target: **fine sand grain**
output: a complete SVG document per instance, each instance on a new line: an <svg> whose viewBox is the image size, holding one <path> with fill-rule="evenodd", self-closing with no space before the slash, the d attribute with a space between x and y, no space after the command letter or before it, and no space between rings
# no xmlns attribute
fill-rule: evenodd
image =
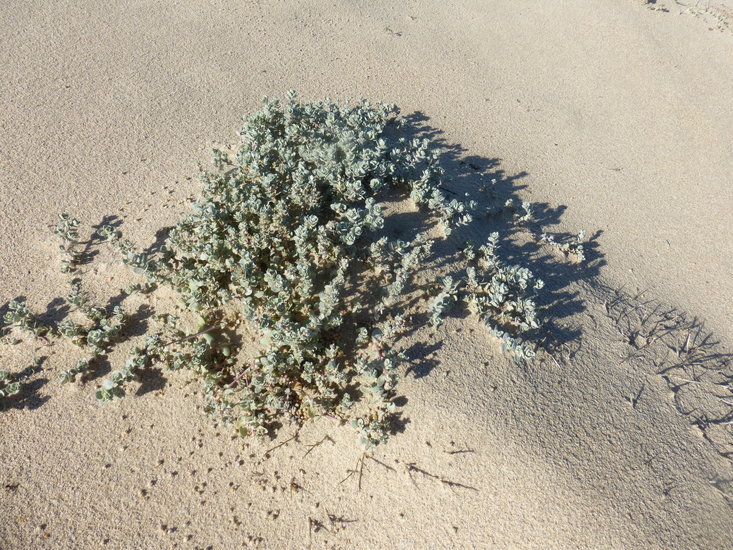
<svg viewBox="0 0 733 550"><path fill-rule="evenodd" d="M85 2L2 2L0 46L0 243L0 305L21 295L39 312L54 308L65 289L49 224L64 210L95 226L107 215L121 218L126 236L147 246L186 212L188 199L197 194L196 164L208 161L212 144L234 142L241 116L258 108L259 97L297 89L303 99L363 97L397 103L416 129L441 141L453 192L470 192L482 179L497 178L505 193L535 203L540 220L550 232L592 235L585 266L571 266L548 246L534 247L526 261L546 280L553 303L544 359L520 365L504 357L484 326L471 317L453 318L438 329L422 327L401 343L411 360L399 385L404 426L386 445L364 455L350 429L325 418L296 432L285 426L272 442L241 440L200 414L200 390L186 374L154 373L134 387L136 395L101 408L94 400L94 383L61 386L57 374L79 359L71 347L42 348L43 370L31 376L21 395L0 412L0 548L471 548L730 548L733 531L733 455L731 373L733 297L733 5L730 1L678 2L665 0L397 2L138 0ZM130 277L110 253L100 252L89 269L90 289L99 301L117 293ZM2 346L0 368L19 373L30 364L33 346ZM484 238L490 227L479 221L458 237ZM434 277L451 266L426 265L423 277ZM517 233L512 251L525 245ZM448 259L453 242L440 248Z"/></svg>

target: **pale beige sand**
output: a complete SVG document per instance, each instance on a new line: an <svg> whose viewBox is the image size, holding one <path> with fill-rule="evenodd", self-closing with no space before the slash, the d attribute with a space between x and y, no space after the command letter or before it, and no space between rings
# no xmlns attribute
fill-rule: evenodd
<svg viewBox="0 0 733 550"><path fill-rule="evenodd" d="M65 289L56 261L56 244L47 227L63 209L95 225L106 214L122 217L127 235L146 245L185 211L185 198L196 193L196 162L207 162L212 141L233 141L241 115L256 109L261 95L280 96L295 87L305 99L361 97L398 103L406 114L420 111L448 144L459 145L484 168L493 158L525 199L561 210L555 231L602 231L594 249L596 279L555 283L576 294L557 327L580 333L546 361L523 367L502 357L486 330L470 318L450 320L441 330L419 330L405 346L423 361L403 379L405 431L365 461L359 490L357 473L341 483L362 455L350 429L324 421L304 427L298 438L264 456L266 450L291 435L286 428L273 443L243 442L198 414L199 399L184 375L166 375L169 385L101 408L93 401L93 387L60 386L56 375L76 359L68 350L56 347L31 385L38 395L0 413L0 548L234 548L249 544L270 548L454 548L521 547L730 548L733 534L731 444L730 425L704 423L727 414L716 375L677 369L671 374L702 381L673 389L658 372L674 364L667 345L687 338L682 324L653 345L633 335L655 327L646 299L700 317L721 345L697 348L711 363L733 345L733 185L733 40L730 2L697 3L696 11L670 1L436 2L276 2L183 0L170 2L2 2L0 44L0 188L2 251L0 304L22 294L41 311ZM122 284L113 258L101 254L96 263L97 294L102 298ZM20 372L29 362L28 349L2 348L2 368ZM448 170L460 180L470 169L449 161ZM331 437L304 457L308 445Z"/></svg>

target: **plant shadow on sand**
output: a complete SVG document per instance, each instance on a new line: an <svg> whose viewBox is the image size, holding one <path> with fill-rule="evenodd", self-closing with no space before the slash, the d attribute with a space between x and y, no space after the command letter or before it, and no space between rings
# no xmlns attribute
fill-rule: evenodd
<svg viewBox="0 0 733 550"><path fill-rule="evenodd" d="M564 346L572 346L581 335L580 329L563 325L563 320L586 309L578 291L572 289L572 284L597 276L605 263L598 241L601 230L582 243L585 260L579 263L570 262L558 249L542 241L541 235L551 235L557 243L569 242L576 234L552 231L560 225L565 206L552 206L546 203L531 203L531 219L518 222L516 213L523 203L521 193L527 186L521 182L528 173L507 174L500 166L500 159L471 155L460 145L448 143L443 137L443 132L429 125L429 118L417 111L404 117L401 132L407 139L426 139L441 150L441 164L446 172L445 185L442 189L447 197L476 203L472 222L467 226L459 228L445 239L436 242L429 267L456 279L461 277L462 250L468 240L481 247L494 232L499 233L500 245L497 255L507 264L529 268L536 277L544 281L545 286L534 298L542 313L542 327L522 334L526 340L549 352ZM440 348L440 343L416 343L406 352L413 364L408 370L419 378L429 375L437 363L428 357ZM397 214L397 220L391 219L388 223L412 234L425 229L424 220L417 214ZM455 308L450 315L461 317L468 315L466 310ZM428 321L426 315L419 319L418 326Z"/></svg>
<svg viewBox="0 0 733 550"><path fill-rule="evenodd" d="M34 376L43 370L43 363L47 360L47 356L39 355L32 364L23 369L22 371L15 373L16 379L21 383L21 388L19 393L5 397L0 403L0 411L11 409L23 409L34 410L44 405L51 398L47 395L40 395L39 391L48 383L48 379L44 377L34 378Z"/></svg>

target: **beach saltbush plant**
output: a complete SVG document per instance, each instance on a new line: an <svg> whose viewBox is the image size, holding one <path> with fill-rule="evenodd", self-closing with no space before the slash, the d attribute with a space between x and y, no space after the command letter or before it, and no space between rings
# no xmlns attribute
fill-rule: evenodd
<svg viewBox="0 0 733 550"><path fill-rule="evenodd" d="M184 362L205 376L210 412L236 424L243 434L264 434L283 417L299 421L325 414L349 418L355 395L354 386L371 397L368 408L352 419L367 447L387 438L400 357L392 347L401 318L393 307L430 249L431 241L421 235L409 242L376 235L385 226L379 199L392 189L405 189L416 204L437 217L446 232L471 220L466 204L445 198L439 188L444 173L427 141L386 138L385 129L398 112L393 105L361 103L353 107L321 102L304 105L291 96L284 108L277 100L265 101L262 111L246 119L237 152L214 151L214 171L202 173L203 190L192 214L179 222L156 260L134 252L129 244L121 241L125 261L147 273L152 281L173 286L189 309L202 312L202 328L223 314L222 309L234 305L233 321L244 320L261 335L261 348L253 363L239 364L232 344L211 330L197 339L180 341L187 350L170 353L158 342L151 342L128 364L126 372L113 382L123 382L154 358L173 368ZM105 230L110 239L116 240L110 229Z"/></svg>
<svg viewBox="0 0 733 550"><path fill-rule="evenodd" d="M423 232L410 239L393 238L385 228L384 201L395 193L408 195L419 208L438 222L444 234L470 222L473 203L447 199L441 190L445 174L429 141L399 137L398 109L393 105L363 101L354 105L325 102L301 103L291 91L287 103L266 99L261 110L245 119L238 149L214 151L213 169L201 171L202 190L190 213L173 228L157 253L142 252L109 224L98 229L96 237L116 247L124 263L146 276L148 282L127 287L127 294L165 287L173 289L184 305L178 313L157 313L151 318L155 326L132 351L124 367L109 374L96 395L102 403L124 396L126 385L153 366L192 371L204 384L207 412L235 426L242 435L265 435L286 419L297 423L323 415L351 421L366 448L388 439L400 364L406 358L394 348L397 338L408 326L404 298L434 242ZM519 359L533 355L520 336L540 325L531 293L542 286L527 269L502 264L497 255L498 235L494 233L482 247L466 246L466 258L471 264L460 278L447 276L431 286L430 320L434 325L458 301L477 314ZM120 305L109 311L91 304L79 277L73 276L66 301L72 311L81 312L84 322L65 320L51 328L37 321L20 301L11 303L5 321L39 336L66 336L90 354L60 375L64 383L86 376L92 365L123 337L130 319ZM79 251L78 221L63 213L54 232L62 239L63 272L75 275L83 255ZM247 360L244 347L253 345L241 333L255 334L257 353Z"/></svg>

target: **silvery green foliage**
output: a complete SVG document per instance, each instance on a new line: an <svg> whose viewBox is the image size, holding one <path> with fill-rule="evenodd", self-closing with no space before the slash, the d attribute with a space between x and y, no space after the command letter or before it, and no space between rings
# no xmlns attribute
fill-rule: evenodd
<svg viewBox="0 0 733 550"><path fill-rule="evenodd" d="M77 375L83 375L88 372L89 368L89 359L83 359L78 361L77 365L71 369L62 371L59 375L60 383L70 383L75 381Z"/></svg>
<svg viewBox="0 0 733 550"><path fill-rule="evenodd" d="M16 394L20 392L20 384L17 380L16 376L4 370L0 370L0 399Z"/></svg>
<svg viewBox="0 0 733 550"><path fill-rule="evenodd" d="M24 300L14 300L9 302L7 306L8 310L4 315L3 319L6 325L2 330L7 330L11 328L16 327L37 337L43 337L51 331L52 328L38 320L30 311Z"/></svg>
<svg viewBox="0 0 733 550"><path fill-rule="evenodd" d="M285 418L298 422L324 415L350 420L367 448L388 439L400 364L407 359L393 348L407 321L399 314L412 279L434 244L423 233L408 241L385 236L381 201L391 189L408 194L419 207L438 218L445 233L470 221L472 204L446 199L440 190L445 175L428 140L406 140L386 131L389 124L399 128L396 106L363 102L353 106L325 102L299 103L292 93L285 105L266 99L262 110L246 119L237 151L214 151L214 170L202 173L203 191L192 212L176 225L158 254L143 253L111 226L102 227L96 235L118 249L124 262L147 277L147 283L129 286L125 293L148 292L160 284L174 288L189 311L198 312L198 327L191 331L176 315L156 314L151 320L159 326L134 348L123 368L113 371L95 395L103 403L124 396L126 385L155 364L195 373L203 382L209 413L234 424L243 435L268 433ZM466 246L465 255L471 264L464 278L444 277L436 284L436 295L430 304L430 320L434 325L458 301L466 302L519 359L533 354L521 341L521 335L539 325L531 292L542 287L529 271L517 266L505 266L497 257L498 235L493 234L482 247ZM70 279L67 303L86 320L78 322L66 319L50 327L38 322L22 302L10 302L5 321L37 335L65 336L91 354L59 376L64 383L87 375L94 360L107 353L120 337L128 318L119 306L111 313L91 303L78 277ZM56 232L64 242L62 249L70 259L63 271L76 270L79 222L62 213ZM259 334L257 355L253 361L240 360L238 328L242 323ZM525 222L531 218L531 205L522 205L524 214L508 202L504 207Z"/></svg>
<svg viewBox="0 0 733 550"><path fill-rule="evenodd" d="M66 213L62 213L58 215L59 220L53 232L63 241L59 248L63 254L61 271L64 273L69 273L75 270L78 263L80 262L82 254L76 247L79 243L79 239L78 230L80 223L76 218L72 218Z"/></svg>
<svg viewBox="0 0 733 550"><path fill-rule="evenodd" d="M402 295L405 286L414 272L429 253L433 242L420 233L412 242L383 237L371 244L368 251L367 260L381 284L382 301L378 305L379 313L383 312L385 308L395 304Z"/></svg>
<svg viewBox="0 0 733 550"><path fill-rule="evenodd" d="M560 250L566 257L570 258L576 263L580 263L586 260L583 243L585 239L585 231L580 231L575 236L560 242L557 241L554 235L543 233L540 236L540 241L554 246Z"/></svg>
<svg viewBox="0 0 733 550"><path fill-rule="evenodd" d="M491 328L494 335L502 340L505 349L512 352L517 359L531 358L535 353L518 339L521 335L540 326L536 305L533 297L534 291L541 289L545 285L541 279L536 279L531 271L521 266L506 266L497 255L499 237L497 233L492 233L485 244L479 248L471 265L466 269L467 281L465 289L465 300L470 311L478 315L484 323Z"/></svg>
<svg viewBox="0 0 733 550"><path fill-rule="evenodd" d="M566 255L570 255L574 257L576 262L580 263L585 260L585 257L583 243L585 239L585 235L584 231L580 231L576 236L572 238L567 242L560 246L560 248Z"/></svg>
<svg viewBox="0 0 733 550"><path fill-rule="evenodd" d="M531 330L540 326L537 307L533 298L535 291L541 289L544 285L543 281L535 278L531 271L521 266L506 266L498 256L499 240L499 233L492 233L488 238L486 243L477 249L474 244L468 242L462 252L469 263L464 280L454 282L452 278L447 277L442 280L436 296L431 305L431 321L434 325L439 324L451 305L459 301L465 303L469 311L477 315L491 329L492 335L501 340L504 350L512 353L516 359L527 359L534 356L534 351L522 341L522 336Z"/></svg>
<svg viewBox="0 0 733 550"><path fill-rule="evenodd" d="M59 323L56 328L56 333L69 339L73 343L84 348L90 353L90 357L81 360L71 369L62 371L59 375L60 381L64 383L75 382L77 375L84 376L90 369L90 362L97 358L105 355L115 339L119 337L122 330L128 322L129 318L121 306L115 306L111 315L107 314L103 307L89 306L85 296L80 302L80 309L93 324L89 326L84 326L67 319Z"/></svg>
<svg viewBox="0 0 733 550"><path fill-rule="evenodd" d="M120 336L122 330L129 320L128 316L122 306L115 306L110 315L103 307L92 305L88 296L82 287L81 278L74 278L68 281L70 292L65 298L72 311L79 311L88 320L83 324L77 323L70 319L65 319L56 325L53 333L66 337L73 343L88 350L91 357L81 360L74 368L60 372L61 383L73 382L78 374L84 375L89 369L89 363L96 358L106 354L114 339Z"/></svg>
<svg viewBox="0 0 733 550"><path fill-rule="evenodd" d="M122 306L115 306L110 314L103 308L91 304L88 295L84 292L80 278L76 277L68 281L70 292L64 299L70 307L70 312L79 312L87 320L80 323L67 318L55 323L47 324L40 321L31 313L25 301L15 300L8 303L8 309L3 318L6 325L1 329L5 331L17 328L49 343L53 337L65 337L74 344L83 348L89 352L90 356L79 361L75 367L61 372L59 376L61 383L73 382L77 376L86 374L90 369L90 362L100 356L105 355L115 339L119 337L129 319ZM73 237L77 238L77 224L73 224L69 231L73 230ZM62 214L61 221L65 222L72 218ZM7 338L3 338L1 343L16 343Z"/></svg>
<svg viewBox="0 0 733 550"><path fill-rule="evenodd" d="M489 182L482 182L478 189L486 194L488 201L488 205L486 211L488 217L496 216L503 213L508 213L517 223L524 224L531 222L533 219L533 204L525 200L519 204L513 198L509 198L501 205L497 202L498 196L496 189L497 180L493 179Z"/></svg>
<svg viewBox="0 0 733 550"><path fill-rule="evenodd" d="M531 202L525 201L521 203L521 210L515 211L515 217L519 223L527 223L533 220L533 207Z"/></svg>
<svg viewBox="0 0 733 550"><path fill-rule="evenodd" d="M299 103L292 92L287 103L265 99L262 110L246 118L236 152L214 151L214 170L202 173L203 191L191 214L179 222L156 258L139 253L109 227L100 233L120 248L125 262L145 272L152 281L173 286L189 309L206 315L199 332L189 335L172 325L166 340L162 335L135 354L125 369L106 382L99 398L106 400L118 395L126 381L155 360L174 368L190 368L202 376L209 401L207 411L235 424L242 434L264 434L285 418L300 421L326 414L352 420L367 447L386 440L397 380L396 369L403 358L392 346L404 323L393 311L432 243L422 235L409 242L377 236L384 224L380 199L391 189L404 190L418 206L438 217L446 233L470 220L468 204L446 198L440 190L444 173L428 141L387 137L386 126L396 123L397 108L391 105L362 102L352 106L327 102ZM236 345L223 335L242 320L261 334L258 357L248 365L236 360ZM355 404L358 394L369 396Z"/></svg>
<svg viewBox="0 0 733 550"><path fill-rule="evenodd" d="M111 401L115 398L119 398L124 397L125 393L124 387L125 383L135 379L134 373L127 369L113 371L108 378L103 381L101 389L97 391L95 395L98 401L105 403Z"/></svg>
<svg viewBox="0 0 733 550"><path fill-rule="evenodd" d="M90 304L88 295L82 290L82 282L80 278L76 277L69 280L68 283L70 290L69 294L65 297L66 302L70 305L73 310L79 310L88 320L95 322L100 320L105 317L105 312L104 308Z"/></svg>
<svg viewBox="0 0 733 550"><path fill-rule="evenodd" d="M439 325L445 313L458 299L458 284L454 282L452 277L446 275L441 282L441 287L439 292L430 305L430 320L432 325Z"/></svg>
<svg viewBox="0 0 733 550"><path fill-rule="evenodd" d="M149 281L147 291L152 289L149 285L159 280L156 274L157 268L157 263L151 258L149 254L137 251L134 243L128 239L123 239L121 233L112 226L105 225L97 230L97 235L103 241L111 244L117 249L121 256L123 263L130 266L136 273L144 273L147 277ZM139 284L135 284L125 289L127 294L131 294L135 292L142 291L145 287Z"/></svg>

